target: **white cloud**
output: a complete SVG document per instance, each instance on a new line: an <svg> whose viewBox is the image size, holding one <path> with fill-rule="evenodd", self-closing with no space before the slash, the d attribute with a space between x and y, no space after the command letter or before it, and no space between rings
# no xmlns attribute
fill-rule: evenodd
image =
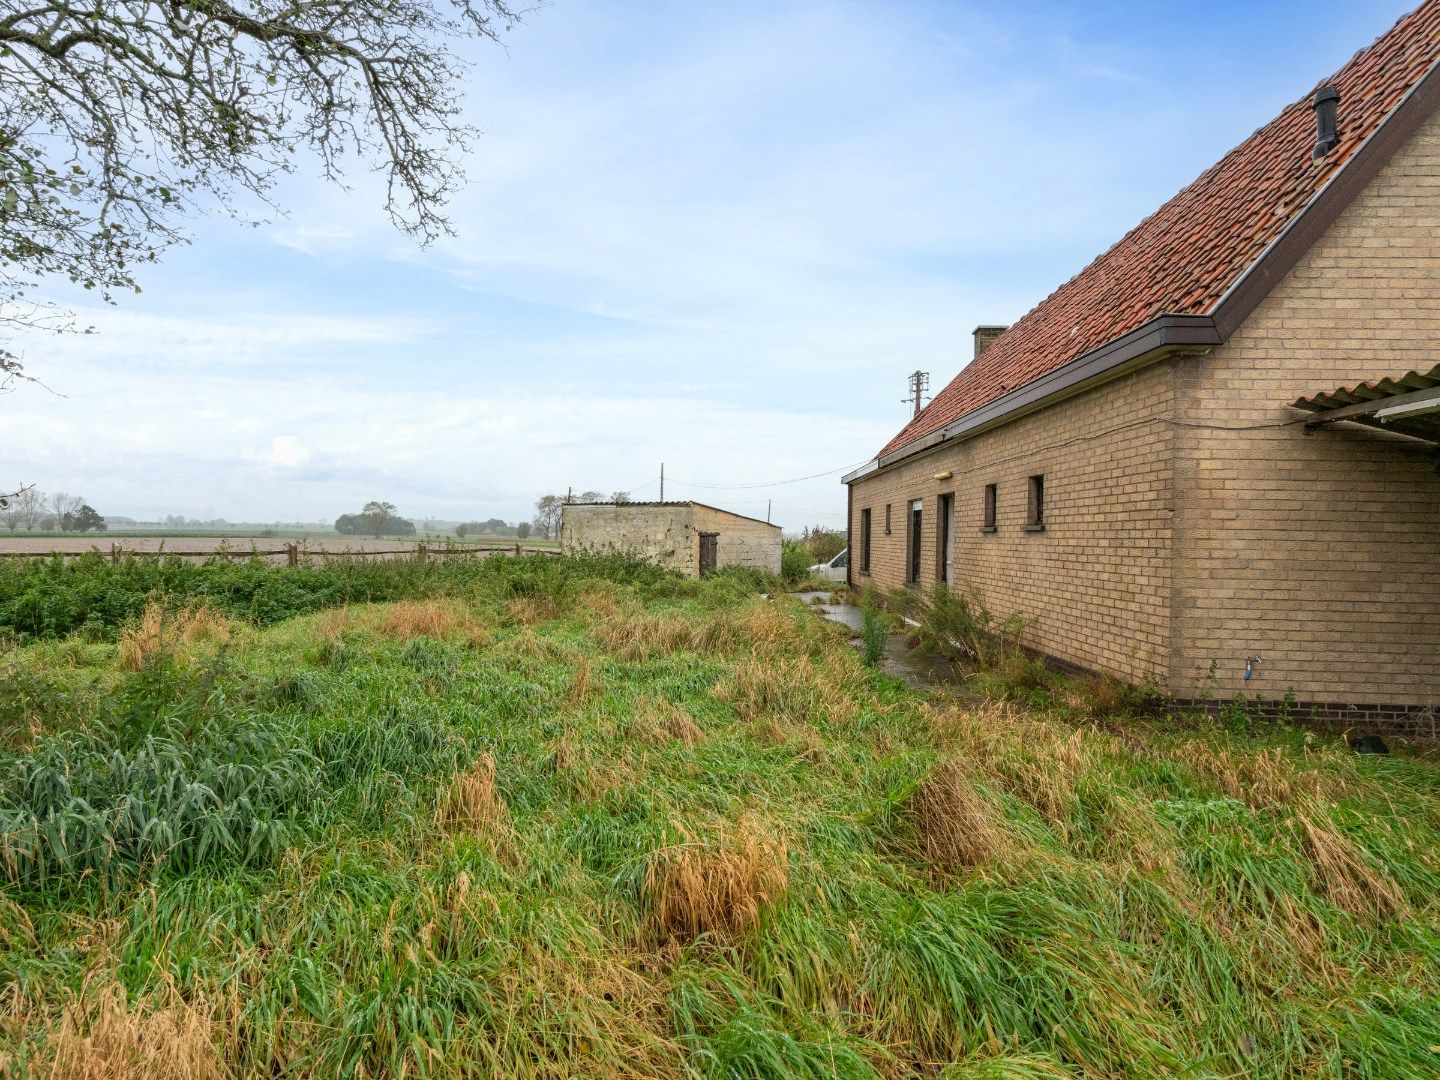
<svg viewBox="0 0 1440 1080"><path fill-rule="evenodd" d="M1161 63L1153 7L1142 21L1111 5L966 3L888 6L827 0L691 4L573 0L539 9L500 51L479 50L469 114L485 131L470 163L472 185L454 201L456 237L422 253L385 220L377 178L361 169L347 191L288 176L275 194L290 213L253 231L214 218L196 222L197 243L145 274L146 294L115 309L80 309L97 334L26 342L27 361L64 399L27 387L0 404L6 475L84 494L103 512L263 519L330 516L383 496L413 515L518 517L546 490L649 488L665 460L672 497L689 495L758 514L775 498L778 519L794 526L843 512L844 494L834 475L776 488L728 487L832 470L867 457L903 423L903 377L917 366L931 371L938 389L963 363L972 326L1016 317L1266 116L1255 103L1261 78L1292 81L1275 63L1256 63L1254 80L1213 78L1214 63L1233 63L1232 33L1208 34L1185 66ZM1292 42L1285 62L1314 66Z"/></svg>
<svg viewBox="0 0 1440 1080"><path fill-rule="evenodd" d="M763 508L767 490L721 491L681 486L681 480L707 485L786 478L849 463L888 434L884 426L775 407L758 409L698 396L597 396L590 387L551 387L543 394L493 390L483 376L442 385L408 385L370 373L340 380L322 368L281 369L261 381L206 371L195 357L165 358L145 380L102 360L68 357L52 361L52 378L85 391L64 401L31 391L7 429L19 451L8 463L19 475L49 488L80 490L104 511L148 515L182 512L235 519L327 519L378 496L391 499L412 515L524 517L537 494L566 486L653 494L662 459L673 477L667 496L699 498L750 511ZM834 476L767 492L834 516L843 512L843 494ZM778 462L794 471L777 477Z"/></svg>

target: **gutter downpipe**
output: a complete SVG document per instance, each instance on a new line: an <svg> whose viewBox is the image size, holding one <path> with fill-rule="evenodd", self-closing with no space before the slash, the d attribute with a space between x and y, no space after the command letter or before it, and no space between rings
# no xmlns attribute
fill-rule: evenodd
<svg viewBox="0 0 1440 1080"><path fill-rule="evenodd" d="M855 553L853 547L853 486L847 483L847 523L846 530L847 548L846 571L846 586L854 589L853 574L853 567L855 560Z"/></svg>

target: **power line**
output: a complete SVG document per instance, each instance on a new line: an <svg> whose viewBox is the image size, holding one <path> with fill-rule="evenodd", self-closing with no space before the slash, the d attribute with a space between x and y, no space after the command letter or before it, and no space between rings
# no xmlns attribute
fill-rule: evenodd
<svg viewBox="0 0 1440 1080"><path fill-rule="evenodd" d="M845 515L829 511L824 511L795 505L776 500L775 503L776 506L799 512L837 520L845 520Z"/></svg>
<svg viewBox="0 0 1440 1080"><path fill-rule="evenodd" d="M714 490L746 490L782 486L845 472L864 464L871 459L867 458L861 461L807 476L785 480L750 484L706 484L680 480L667 475L667 482L698 488Z"/></svg>

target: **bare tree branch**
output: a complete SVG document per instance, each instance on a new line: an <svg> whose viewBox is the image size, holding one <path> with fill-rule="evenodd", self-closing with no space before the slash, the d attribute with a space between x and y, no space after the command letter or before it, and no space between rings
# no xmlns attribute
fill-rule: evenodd
<svg viewBox="0 0 1440 1080"><path fill-rule="evenodd" d="M0 327L64 328L65 314L36 295L43 281L60 276L112 302L117 294L137 289L135 269L185 237L179 222L191 211L216 206L236 215L236 197L245 192L267 202L276 178L310 156L327 179L340 181L352 159L386 175L387 211L397 226L424 244L449 231L446 201L465 182L460 163L476 132L459 120L464 64L451 49L460 38L500 40L525 11L507 0L0 0L0 55ZM21 358L0 344L0 389L23 377Z"/></svg>

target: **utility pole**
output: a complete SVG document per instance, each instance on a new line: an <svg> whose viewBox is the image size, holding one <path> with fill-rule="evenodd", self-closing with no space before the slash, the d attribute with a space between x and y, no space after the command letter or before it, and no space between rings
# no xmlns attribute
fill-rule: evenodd
<svg viewBox="0 0 1440 1080"><path fill-rule="evenodd" d="M665 467L662 461L660 468L660 478L659 499L662 504L665 500L664 486L665 484Z"/></svg>
<svg viewBox="0 0 1440 1080"><path fill-rule="evenodd" d="M917 370L907 377L910 394L906 399L902 399L902 403L913 405L913 415L918 416L925 403L924 398L929 388L929 373Z"/></svg>
<svg viewBox="0 0 1440 1080"><path fill-rule="evenodd" d="M773 499L767 501L767 515L766 522L769 523L771 522L771 512L773 504Z"/></svg>

